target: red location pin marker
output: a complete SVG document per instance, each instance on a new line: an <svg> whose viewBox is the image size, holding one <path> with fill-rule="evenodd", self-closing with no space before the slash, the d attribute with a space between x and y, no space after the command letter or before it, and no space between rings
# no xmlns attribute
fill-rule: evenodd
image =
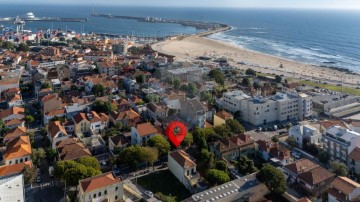
<svg viewBox="0 0 360 202"><path fill-rule="evenodd" d="M178 147L184 139L186 137L187 131L186 127L182 122L174 121L167 126L166 130L166 134L171 143L176 147Z"/></svg>

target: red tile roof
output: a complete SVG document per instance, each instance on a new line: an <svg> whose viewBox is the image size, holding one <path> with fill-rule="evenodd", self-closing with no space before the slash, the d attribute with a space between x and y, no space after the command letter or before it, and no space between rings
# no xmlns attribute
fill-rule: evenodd
<svg viewBox="0 0 360 202"><path fill-rule="evenodd" d="M16 114L20 114L24 115L25 113L25 109L23 108L18 107L15 107L11 108L4 110L0 112L0 118L3 119L11 115Z"/></svg>
<svg viewBox="0 0 360 202"><path fill-rule="evenodd" d="M197 165L193 162L188 154L182 150L178 150L180 151L177 151L170 153L170 155L178 164L184 168L192 168L196 166Z"/></svg>
<svg viewBox="0 0 360 202"><path fill-rule="evenodd" d="M358 162L360 162L360 148L358 147L355 148L350 152L349 157L350 158Z"/></svg>
<svg viewBox="0 0 360 202"><path fill-rule="evenodd" d="M150 123L141 123L143 124L138 124L136 127L137 131L140 136L145 136L153 134L158 133L158 130Z"/></svg>
<svg viewBox="0 0 360 202"><path fill-rule="evenodd" d="M31 161L27 161L25 162L16 164L1 166L0 169L0 176L5 176L20 173L24 170L25 166L27 166L32 167L32 163Z"/></svg>
<svg viewBox="0 0 360 202"><path fill-rule="evenodd" d="M216 116L217 116L223 119L223 120L232 119L233 117L233 115L223 110L218 112L217 111Z"/></svg>
<svg viewBox="0 0 360 202"><path fill-rule="evenodd" d="M60 131L63 135L67 135L67 133L65 129L61 124L59 121L53 121L55 122L50 122L48 127L48 131L51 137L52 138L54 138Z"/></svg>
<svg viewBox="0 0 360 202"><path fill-rule="evenodd" d="M19 158L24 156L31 155L32 151L30 141L29 136L20 136L8 142L6 151L4 153L4 159L7 160L13 159L15 158Z"/></svg>
<svg viewBox="0 0 360 202"><path fill-rule="evenodd" d="M342 194L348 195L353 192L356 188L360 188L360 184L346 177L343 177L339 176L333 180L330 185L331 187L335 189L339 192L344 193Z"/></svg>
<svg viewBox="0 0 360 202"><path fill-rule="evenodd" d="M79 113L74 116L73 117L74 120L76 124L77 124L84 120L87 120L85 113Z"/></svg>
<svg viewBox="0 0 360 202"><path fill-rule="evenodd" d="M112 185L120 183L121 181L120 179L116 178L112 172L108 172L101 175L85 179L84 179L79 182L81 189L85 192L83 193L91 192L95 190L104 188L105 187L112 186Z"/></svg>
<svg viewBox="0 0 360 202"><path fill-rule="evenodd" d="M328 179L331 178L335 177L335 174L329 171L324 168L319 166L306 172L300 173L298 176L298 178L310 185L315 185Z"/></svg>
<svg viewBox="0 0 360 202"><path fill-rule="evenodd" d="M290 164L284 166L284 168L290 171L295 174L297 174L308 171L317 167L319 167L320 166L307 159L303 159L305 158L298 160Z"/></svg>
<svg viewBox="0 0 360 202"><path fill-rule="evenodd" d="M9 130L4 137L4 140L8 140L21 136L26 134L27 130L27 129L28 128L19 126L17 127L16 127L12 129Z"/></svg>

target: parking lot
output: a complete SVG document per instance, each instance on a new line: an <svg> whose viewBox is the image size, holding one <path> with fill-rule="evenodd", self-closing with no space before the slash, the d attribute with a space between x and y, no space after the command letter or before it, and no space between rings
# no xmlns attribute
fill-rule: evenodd
<svg viewBox="0 0 360 202"><path fill-rule="evenodd" d="M270 141L273 136L276 136L280 134L285 134L287 133L286 129L282 129L280 130L272 131L268 131L262 132L264 131L259 131L255 130L247 131L246 134L249 134L255 141L259 140Z"/></svg>

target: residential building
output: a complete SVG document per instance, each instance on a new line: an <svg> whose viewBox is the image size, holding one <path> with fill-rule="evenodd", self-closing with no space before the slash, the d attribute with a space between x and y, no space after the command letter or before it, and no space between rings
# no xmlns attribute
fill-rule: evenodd
<svg viewBox="0 0 360 202"><path fill-rule="evenodd" d="M97 61L100 59L108 60L112 60L113 58L113 52L111 51L92 51L90 52L85 54L84 56L84 60L96 62Z"/></svg>
<svg viewBox="0 0 360 202"><path fill-rule="evenodd" d="M60 122L61 121L52 121L54 122L50 122L48 128L48 134L47 134L52 146L52 149L56 149L56 146L57 142L65 140L69 138L69 137L65 129Z"/></svg>
<svg viewBox="0 0 360 202"><path fill-rule="evenodd" d="M285 122L302 120L306 117L311 116L312 112L312 108L311 99L304 94L298 94L296 97L296 94L284 93L277 92L276 94L268 97L258 96L246 100L242 100L240 104L241 106L240 114L242 120L254 126L269 125L280 123L285 123Z"/></svg>
<svg viewBox="0 0 360 202"><path fill-rule="evenodd" d="M167 117L168 111L167 107L159 104L153 103L150 103L146 104L147 111L146 114L148 118L155 121L162 118Z"/></svg>
<svg viewBox="0 0 360 202"><path fill-rule="evenodd" d="M90 116L89 118L90 120L90 128L94 133L98 133L102 130L106 129L108 127L109 123L109 118L106 114L102 113L98 114L97 112L93 111L90 112L92 113L87 116L91 115Z"/></svg>
<svg viewBox="0 0 360 202"><path fill-rule="evenodd" d="M16 138L15 138L7 143L6 145L6 149L3 156L3 160L6 165L16 164L20 163L25 162L31 159L30 157L32 153L31 145L30 141L29 136L20 136Z"/></svg>
<svg viewBox="0 0 360 202"><path fill-rule="evenodd" d="M124 191L123 188L123 181L115 176L112 172L108 172L101 175L89 178L84 179L79 181L79 188L78 198L80 202L86 202L101 201L114 202L123 200Z"/></svg>
<svg viewBox="0 0 360 202"><path fill-rule="evenodd" d="M123 149L131 144L131 137L130 139L124 136L123 134L120 134L115 136L109 137L109 150L112 155L114 155L116 154Z"/></svg>
<svg viewBox="0 0 360 202"><path fill-rule="evenodd" d="M89 132L90 130L90 122L87 118L85 113L78 113L77 115L73 116L73 120L75 125L75 134L80 134L85 132Z"/></svg>
<svg viewBox="0 0 360 202"><path fill-rule="evenodd" d="M0 119L4 121L5 122L10 120L15 119L21 120L25 118L25 109L23 108L17 107L13 107L11 108L10 108L0 111Z"/></svg>
<svg viewBox="0 0 360 202"><path fill-rule="evenodd" d="M180 115L184 120L192 126L197 127L203 128L205 124L206 120L206 110L199 100L195 98L191 99L186 99L180 102L181 106Z"/></svg>
<svg viewBox="0 0 360 202"><path fill-rule="evenodd" d="M221 111L220 111L214 114L213 119L214 127L217 126L224 124L225 124L225 121L229 119L233 119L233 115L223 110Z"/></svg>
<svg viewBox="0 0 360 202"><path fill-rule="evenodd" d="M353 175L359 175L360 173L360 147L355 147L350 153L348 156L349 158L348 166L349 170L349 173Z"/></svg>
<svg viewBox="0 0 360 202"><path fill-rule="evenodd" d="M223 93L223 96L220 104L222 108L227 110L233 113L237 112L241 110L241 102L244 100L250 99L251 97L240 90L235 90L237 91L231 91Z"/></svg>
<svg viewBox="0 0 360 202"><path fill-rule="evenodd" d="M25 120L23 119L11 119L9 120L8 120L4 122L4 126L10 129L12 129L19 126L21 127L25 127Z"/></svg>
<svg viewBox="0 0 360 202"><path fill-rule="evenodd" d="M41 100L43 109L43 113L45 114L53 110L60 109L62 108L62 101L60 97L59 97L57 93L53 93L55 94L51 94L44 96Z"/></svg>
<svg viewBox="0 0 360 202"><path fill-rule="evenodd" d="M25 202L25 198L24 179L23 174L19 174L17 175L0 176L0 200L6 202L15 202L13 201L20 202Z"/></svg>
<svg viewBox="0 0 360 202"><path fill-rule="evenodd" d="M328 198L328 202L342 202L359 201L360 197L360 184L346 177L338 176L332 181L328 190L327 189Z"/></svg>
<svg viewBox="0 0 360 202"><path fill-rule="evenodd" d="M302 124L294 126L289 129L289 137L293 137L296 141L299 148L303 148L303 144L313 144L320 145L321 143L322 138L322 134L314 127L310 125L307 123L302 123Z"/></svg>
<svg viewBox="0 0 360 202"><path fill-rule="evenodd" d="M54 118L58 118L65 117L67 114L65 110L66 109L54 109L49 112L44 114L43 121L44 124L48 124L50 120L51 121Z"/></svg>
<svg viewBox="0 0 360 202"><path fill-rule="evenodd" d="M16 94L12 96L7 98L8 107L19 107L23 106L24 102L23 104L22 96L20 94Z"/></svg>
<svg viewBox="0 0 360 202"><path fill-rule="evenodd" d="M119 99L119 101L118 99L116 103L117 107L117 111L120 112L126 111L130 109L131 107L130 103L125 99Z"/></svg>
<svg viewBox="0 0 360 202"><path fill-rule="evenodd" d="M151 123L141 123L143 124L139 124L135 127L131 127L131 144L134 145L144 145L148 139L158 134L158 129L154 127Z"/></svg>
<svg viewBox="0 0 360 202"><path fill-rule="evenodd" d="M352 150L356 148L356 147L360 147L360 134L354 131L338 126L334 126L329 128L323 136L323 149L329 153L331 157L332 160L336 160L346 163L344 164L348 164L348 156Z"/></svg>
<svg viewBox="0 0 360 202"><path fill-rule="evenodd" d="M225 159L228 161L235 160L239 158L239 157L243 155L247 156L248 154L252 154L256 152L256 148L255 141L251 139L249 135L241 134L243 135L233 136L228 138L224 138L219 141L210 143L209 144L210 151L214 153L216 158L219 159Z"/></svg>
<svg viewBox="0 0 360 202"><path fill-rule="evenodd" d="M117 112L115 111L111 113L110 114L109 118L113 125L117 125L115 124L120 123L123 125L131 126L135 126L141 121L141 117L138 113L131 109L130 109L126 111Z"/></svg>
<svg viewBox="0 0 360 202"><path fill-rule="evenodd" d="M171 173L192 193L194 193L196 187L195 186L200 178L200 176L197 172L196 167L196 162L192 161L190 157L187 153L182 150L178 150L178 151L168 153L168 167Z"/></svg>
<svg viewBox="0 0 360 202"><path fill-rule="evenodd" d="M185 99L185 93L181 91L167 91L163 96L163 101L167 106L168 108L173 109L179 110L181 109L181 105L180 102Z"/></svg>
<svg viewBox="0 0 360 202"><path fill-rule="evenodd" d="M5 143L14 139L20 136L28 135L27 134L27 129L26 127L18 126L16 127L11 129L4 135L3 140Z"/></svg>
<svg viewBox="0 0 360 202"><path fill-rule="evenodd" d="M290 150L289 150L286 148L271 141L259 140L256 141L256 142L258 150L260 153L262 158L266 161L272 160L276 160L278 164L285 165L291 162Z"/></svg>
<svg viewBox="0 0 360 202"><path fill-rule="evenodd" d="M97 62L97 66L99 69L99 73L102 74L106 74L108 76L120 75L121 68L121 64L119 62L107 61L100 61L102 62Z"/></svg>
<svg viewBox="0 0 360 202"><path fill-rule="evenodd" d="M307 159L304 158L284 166L282 169L283 174L284 174L287 179L287 182L292 183L294 183L297 179L299 174L305 172L306 172L317 167L319 167L320 166L311 161Z"/></svg>
<svg viewBox="0 0 360 202"><path fill-rule="evenodd" d="M79 139L75 138L70 138L65 140L57 142L56 144L56 148L58 155L59 160L73 160L78 159L84 156L92 156L90 151L84 145Z"/></svg>
<svg viewBox="0 0 360 202"><path fill-rule="evenodd" d="M322 167L318 166L318 167L312 169L308 171L303 172L298 175L298 180L297 180L304 193L309 196L317 197L321 197L322 195L325 191L330 183L334 180L335 176L335 174Z"/></svg>

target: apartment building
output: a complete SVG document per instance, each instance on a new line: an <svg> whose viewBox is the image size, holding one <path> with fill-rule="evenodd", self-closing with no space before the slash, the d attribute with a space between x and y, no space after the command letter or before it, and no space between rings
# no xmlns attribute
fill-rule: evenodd
<svg viewBox="0 0 360 202"><path fill-rule="evenodd" d="M349 159L349 155L356 147L360 147L360 134L356 132L336 125L337 126L333 126L326 130L325 134L323 136L323 147L330 155L332 160L338 160L347 164Z"/></svg>

